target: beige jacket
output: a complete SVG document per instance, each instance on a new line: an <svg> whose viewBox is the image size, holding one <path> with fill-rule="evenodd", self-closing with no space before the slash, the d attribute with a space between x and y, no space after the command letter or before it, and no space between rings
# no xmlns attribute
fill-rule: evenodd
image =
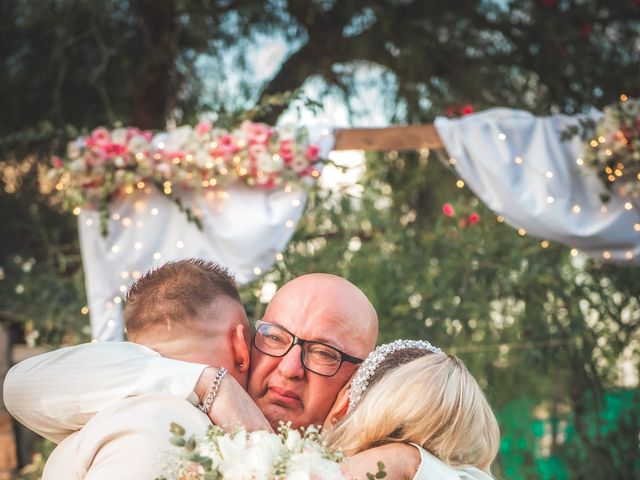
<svg viewBox="0 0 640 480"><path fill-rule="evenodd" d="M42 479L47 480L148 480L153 480L162 475L171 456L171 451L176 452L177 448L170 444L170 423L175 422L184 427L188 435L194 434L200 436L204 434L211 424L208 417L186 400L168 393L150 393L120 400L94 415L82 429L69 436L57 446L47 462Z"/></svg>

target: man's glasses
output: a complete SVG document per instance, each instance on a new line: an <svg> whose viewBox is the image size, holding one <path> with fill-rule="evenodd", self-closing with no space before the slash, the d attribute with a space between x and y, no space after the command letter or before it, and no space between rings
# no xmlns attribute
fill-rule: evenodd
<svg viewBox="0 0 640 480"><path fill-rule="evenodd" d="M323 343L301 339L280 326L260 321L256 325L256 332L253 343L255 348L264 354L275 357L281 357L285 355L296 345L301 345L301 360L304 367L310 371L322 376L332 376L336 374L344 361L356 364L361 364L363 360L349 355L335 348Z"/></svg>

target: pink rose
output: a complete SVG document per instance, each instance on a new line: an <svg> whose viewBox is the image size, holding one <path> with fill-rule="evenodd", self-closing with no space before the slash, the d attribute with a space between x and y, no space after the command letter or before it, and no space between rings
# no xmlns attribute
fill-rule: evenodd
<svg viewBox="0 0 640 480"><path fill-rule="evenodd" d="M294 153L292 147L293 142L290 140L284 140L280 142L279 150L279 154L287 165L289 163L292 161Z"/></svg>
<svg viewBox="0 0 640 480"><path fill-rule="evenodd" d="M221 136L218 141L218 147L212 151L212 156L221 156L227 158L236 153L239 149L235 142L233 135L227 133Z"/></svg>
<svg viewBox="0 0 640 480"><path fill-rule="evenodd" d="M308 144L306 151L306 155L307 159L311 162L315 162L318 158L319 154L319 148L318 146L314 144L310 144L309 146Z"/></svg>
<svg viewBox="0 0 640 480"><path fill-rule="evenodd" d="M445 203L442 208L442 211L444 215L448 217L452 217L455 216L455 211L453 207L450 203Z"/></svg>
<svg viewBox="0 0 640 480"><path fill-rule="evenodd" d="M479 222L480 218L479 214L474 212L475 213L470 214L468 218L469 225L470 224L475 224Z"/></svg>
<svg viewBox="0 0 640 480"><path fill-rule="evenodd" d="M248 131L249 142L252 143L262 144L266 144L271 136L272 132L271 128L267 125L262 123L250 123Z"/></svg>
<svg viewBox="0 0 640 480"><path fill-rule="evenodd" d="M110 158L122 155L126 153L126 146L121 144L109 143L103 146L102 145L102 150L107 157Z"/></svg>
<svg viewBox="0 0 640 480"><path fill-rule="evenodd" d="M197 134L201 137L205 135L210 132L213 126L211 122L205 122L207 121L198 123L195 129Z"/></svg>
<svg viewBox="0 0 640 480"><path fill-rule="evenodd" d="M152 131L150 130L146 130L139 133L147 140L147 142L151 142L153 138L154 135Z"/></svg>
<svg viewBox="0 0 640 480"><path fill-rule="evenodd" d="M110 137L109 131L103 127L99 127L94 129L89 137L86 142L88 147L97 147L95 146L101 147L111 142Z"/></svg>

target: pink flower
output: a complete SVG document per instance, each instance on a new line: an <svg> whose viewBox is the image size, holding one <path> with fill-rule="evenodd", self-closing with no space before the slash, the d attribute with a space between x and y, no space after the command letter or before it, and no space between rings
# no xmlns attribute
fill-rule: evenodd
<svg viewBox="0 0 640 480"><path fill-rule="evenodd" d="M132 138L136 136L139 136L143 133L136 127L128 127L126 130L126 142L128 143Z"/></svg>
<svg viewBox="0 0 640 480"><path fill-rule="evenodd" d="M64 165L63 161L57 156L53 156L51 161L54 168L62 168Z"/></svg>
<svg viewBox="0 0 640 480"><path fill-rule="evenodd" d="M211 122L204 121L206 122L201 122L197 124L196 129L196 133L201 137L205 135L210 132L213 126Z"/></svg>
<svg viewBox="0 0 640 480"><path fill-rule="evenodd" d="M150 130L144 130L146 131L142 131L141 134L148 142L151 142L153 138L154 135L152 131Z"/></svg>
<svg viewBox="0 0 640 480"><path fill-rule="evenodd" d="M98 146L100 147L110 143L110 135L108 130L103 127L99 127L94 129L91 134L89 138L87 139L86 143L89 148Z"/></svg>
<svg viewBox="0 0 640 480"><path fill-rule="evenodd" d="M282 158L285 164L289 164L292 160L294 155L292 147L294 142L291 140L281 140L279 148L279 154Z"/></svg>
<svg viewBox="0 0 640 480"><path fill-rule="evenodd" d="M272 132L271 128L267 125L262 123L254 123L249 121L245 121L241 126L241 129L246 132L249 138L250 143L266 144L271 136Z"/></svg>
<svg viewBox="0 0 640 480"><path fill-rule="evenodd" d="M218 141L218 147L211 153L215 156L221 156L227 158L236 153L239 149L235 142L233 135L227 133L221 136Z"/></svg>
<svg viewBox="0 0 640 480"><path fill-rule="evenodd" d="M113 143L108 143L102 147L104 154L109 158L110 158L122 155L126 153L126 146L121 144Z"/></svg>
<svg viewBox="0 0 640 480"><path fill-rule="evenodd" d="M319 154L319 148L316 144L311 144L307 146L306 155L307 159L311 162L315 162L318 158Z"/></svg>
<svg viewBox="0 0 640 480"><path fill-rule="evenodd" d="M479 214L474 212L475 213L470 214L468 218L469 225L470 224L475 224L479 222L480 218Z"/></svg>
<svg viewBox="0 0 640 480"><path fill-rule="evenodd" d="M450 203L445 203L442 208L442 211L445 216L451 217L455 216L455 211L453 207Z"/></svg>

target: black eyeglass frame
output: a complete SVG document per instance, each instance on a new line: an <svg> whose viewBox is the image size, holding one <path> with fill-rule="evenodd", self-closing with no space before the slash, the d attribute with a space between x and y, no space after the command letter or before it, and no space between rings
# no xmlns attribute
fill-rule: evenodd
<svg viewBox="0 0 640 480"><path fill-rule="evenodd" d="M256 322L255 327L256 334L261 326L265 325L277 328L285 332L294 339L284 353L278 355L266 352L257 347L256 340L257 335L254 335L253 341L253 345L257 350L266 355L277 358L283 357L290 352L295 345L300 345L301 349L301 362L305 369L310 371L318 375L326 377L331 377L336 375L345 361L356 365L361 364L364 360L350 355L343 352L332 345L328 345L322 342L311 340L306 340L296 336L285 328L279 325L261 320ZM305 351L303 347L306 344L315 344L330 348L340 354L340 362L333 374L324 374L317 372L306 365L305 360Z"/></svg>

